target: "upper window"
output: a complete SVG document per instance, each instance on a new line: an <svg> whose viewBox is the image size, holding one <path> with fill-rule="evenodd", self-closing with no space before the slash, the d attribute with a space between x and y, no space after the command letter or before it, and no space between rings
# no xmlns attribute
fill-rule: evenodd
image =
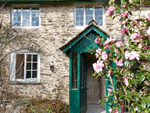
<svg viewBox="0 0 150 113"><path fill-rule="evenodd" d="M13 81L31 81L29 82L35 81L39 81L40 73L40 55L37 53L30 53L16 52L18 53L13 53L11 54L10 65L10 73L11 71L10 80Z"/></svg>
<svg viewBox="0 0 150 113"><path fill-rule="evenodd" d="M75 25L78 26L84 26L88 25L89 22L93 19L96 21L98 26L103 26L103 8L101 7L76 7L75 20Z"/></svg>
<svg viewBox="0 0 150 113"><path fill-rule="evenodd" d="M39 8L14 8L12 11L12 23L13 27L38 27L40 24L40 13Z"/></svg>

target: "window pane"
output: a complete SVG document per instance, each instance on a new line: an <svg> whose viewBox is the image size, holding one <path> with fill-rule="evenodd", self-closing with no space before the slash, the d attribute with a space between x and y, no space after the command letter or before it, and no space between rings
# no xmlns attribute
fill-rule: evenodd
<svg viewBox="0 0 150 113"><path fill-rule="evenodd" d="M27 55L27 61L31 61L31 55Z"/></svg>
<svg viewBox="0 0 150 113"><path fill-rule="evenodd" d="M23 22L22 26L26 26L24 27L28 26L29 28L30 24L30 9L23 9Z"/></svg>
<svg viewBox="0 0 150 113"><path fill-rule="evenodd" d="M31 71L26 71L26 78L31 78Z"/></svg>
<svg viewBox="0 0 150 113"><path fill-rule="evenodd" d="M72 52L72 88L73 88L77 89L78 87L78 53L76 52Z"/></svg>
<svg viewBox="0 0 150 113"><path fill-rule="evenodd" d="M16 79L24 79L24 54L17 54L16 57Z"/></svg>
<svg viewBox="0 0 150 113"><path fill-rule="evenodd" d="M37 55L33 55L33 62L37 62Z"/></svg>
<svg viewBox="0 0 150 113"><path fill-rule="evenodd" d="M86 20L86 25L88 25L88 24L93 18L93 8L87 7L89 8L85 8L85 12Z"/></svg>
<svg viewBox="0 0 150 113"><path fill-rule="evenodd" d="M32 78L37 78L37 71L33 71L32 74Z"/></svg>
<svg viewBox="0 0 150 113"><path fill-rule="evenodd" d="M37 69L37 63L33 63L33 69Z"/></svg>
<svg viewBox="0 0 150 113"><path fill-rule="evenodd" d="M32 26L39 26L39 9L32 9Z"/></svg>
<svg viewBox="0 0 150 113"><path fill-rule="evenodd" d="M27 63L26 68L26 70L31 70L31 63Z"/></svg>
<svg viewBox="0 0 150 113"><path fill-rule="evenodd" d="M98 24L96 25L100 26L103 26L103 9L101 8L95 8L95 20Z"/></svg>
<svg viewBox="0 0 150 113"><path fill-rule="evenodd" d="M13 9L13 26L21 26L21 9Z"/></svg>
<svg viewBox="0 0 150 113"><path fill-rule="evenodd" d="M83 26L84 24L84 8L76 8L76 26Z"/></svg>

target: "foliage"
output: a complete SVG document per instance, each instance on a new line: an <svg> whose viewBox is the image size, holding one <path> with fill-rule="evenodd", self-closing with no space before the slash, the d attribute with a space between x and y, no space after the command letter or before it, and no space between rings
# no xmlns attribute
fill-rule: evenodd
<svg viewBox="0 0 150 113"><path fill-rule="evenodd" d="M29 102L29 111L30 113L32 109L32 111L35 110L37 111L38 109L42 109L40 110L44 109L50 113L52 112L59 113L69 113L69 109L67 105L60 100L51 100L44 98L46 99L33 99L29 100L30 104ZM40 106L40 108L36 108L39 107Z"/></svg>
<svg viewBox="0 0 150 113"><path fill-rule="evenodd" d="M99 102L103 103L106 103L109 99L109 107L110 105L109 111L112 113L122 112L127 111L133 113L140 112L149 113L150 111L150 72L147 68L146 65L150 64L149 62L150 60L150 30L148 30L148 29L150 25L150 16L141 16L141 14L135 15L133 11L141 11L142 6L147 3L144 2L146 1L134 0L123 0L123 2L120 7L119 5L115 3L115 0L110 0L109 4L110 6L107 11L108 15L109 16L113 19L114 19L118 16L119 16L123 26L121 31L121 35L126 37L128 40L125 44L120 41L116 41L116 40L108 37L107 40L106 40L101 37L100 36L95 39L95 43L99 46L99 49L94 48L91 53L95 53L97 59L98 59L97 63L94 63L93 66L95 73L92 75L98 77L103 75L105 78L110 80L111 84L107 90L108 90L109 94L104 100ZM113 81L114 76L117 81L117 87L115 90L115 85ZM116 68L112 67L112 63L116 63Z"/></svg>

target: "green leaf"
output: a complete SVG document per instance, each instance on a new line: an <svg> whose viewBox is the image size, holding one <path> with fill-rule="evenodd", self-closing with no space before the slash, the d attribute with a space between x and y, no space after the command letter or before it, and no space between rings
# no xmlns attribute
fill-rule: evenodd
<svg viewBox="0 0 150 113"><path fill-rule="evenodd" d="M137 86L137 82L133 77L132 79L132 83L136 86Z"/></svg>
<svg viewBox="0 0 150 113"><path fill-rule="evenodd" d="M142 107L145 108L146 108L146 101L142 101Z"/></svg>
<svg viewBox="0 0 150 113"><path fill-rule="evenodd" d="M140 74L136 74L136 75L138 78L140 82L140 83L144 81L145 79L145 73L138 73Z"/></svg>
<svg viewBox="0 0 150 113"><path fill-rule="evenodd" d="M148 113L148 110L146 109L145 108L144 113Z"/></svg>
<svg viewBox="0 0 150 113"><path fill-rule="evenodd" d="M150 82L150 75L147 76L147 77Z"/></svg>
<svg viewBox="0 0 150 113"><path fill-rule="evenodd" d="M141 112L142 108L139 104L137 107L136 105L136 110L139 112Z"/></svg>

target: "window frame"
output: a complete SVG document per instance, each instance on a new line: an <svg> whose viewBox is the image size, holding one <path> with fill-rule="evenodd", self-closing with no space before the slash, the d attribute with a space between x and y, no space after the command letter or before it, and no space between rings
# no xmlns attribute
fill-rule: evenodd
<svg viewBox="0 0 150 113"><path fill-rule="evenodd" d="M95 21L95 8L97 7L102 8L103 12L102 10L103 14L102 20L103 24L103 25L98 27L103 27L104 26L105 22L104 19L105 21L104 14L104 7L102 6L75 6L74 9L74 26L77 28L84 28L88 26L87 24L86 26L86 21L85 12L85 8L88 7L92 7L93 9L93 18ZM84 22L83 21L84 25L82 26L77 26L76 23L76 8L79 7L84 8L84 20L83 18Z"/></svg>
<svg viewBox="0 0 150 113"><path fill-rule="evenodd" d="M9 68L10 74L10 79L9 77L10 81L23 82L40 82L40 54L35 52L31 52L21 51L16 51L18 52L14 52L10 54L10 64ZM26 68L27 62L26 56L29 55L37 55L37 78L26 78L26 70L27 72ZM18 54L24 54L24 78L22 79L16 79L16 59L17 61L16 56ZM13 55L16 57L12 58L12 56ZM14 62L14 65L11 63ZM32 59L31 62L33 63ZM13 69L13 73L12 71ZM32 69L31 70L32 72Z"/></svg>
<svg viewBox="0 0 150 113"><path fill-rule="evenodd" d="M25 7L13 7L11 11L11 24L12 28L28 28L26 29L31 28L37 28L41 27L41 8L39 7L29 7L30 13L30 26L22 26L23 22L23 8L27 8ZM13 16L14 18L13 11L15 8L20 9L21 9L21 26L15 26L13 25L14 21ZM32 12L32 8L39 8L39 26L31 26L32 24L32 17L31 19Z"/></svg>

